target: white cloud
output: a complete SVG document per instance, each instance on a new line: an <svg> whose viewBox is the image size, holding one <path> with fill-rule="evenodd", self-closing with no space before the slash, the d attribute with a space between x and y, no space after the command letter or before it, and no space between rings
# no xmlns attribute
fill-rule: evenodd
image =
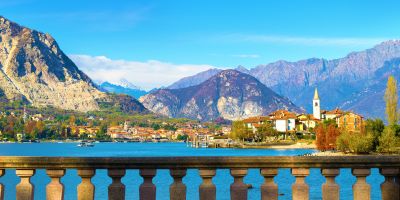
<svg viewBox="0 0 400 200"><path fill-rule="evenodd" d="M285 36L263 35L251 35L235 34L231 34L233 35L224 36L225 38L229 38L234 41L255 42L269 43L288 44L302 45L311 46L370 46L378 44L383 41L390 40L387 38L363 38L341 37L299 37Z"/></svg>
<svg viewBox="0 0 400 200"><path fill-rule="evenodd" d="M113 60L103 56L75 55L68 56L72 59L79 68L95 81L105 81L116 82L123 78L140 87L148 90L156 87L167 86L180 79L215 67L210 65L180 64L176 64L154 60L151 60L144 62L121 60Z"/></svg>
<svg viewBox="0 0 400 200"><path fill-rule="evenodd" d="M236 55L232 55L233 57L244 58L258 58L261 56L257 54L238 54Z"/></svg>

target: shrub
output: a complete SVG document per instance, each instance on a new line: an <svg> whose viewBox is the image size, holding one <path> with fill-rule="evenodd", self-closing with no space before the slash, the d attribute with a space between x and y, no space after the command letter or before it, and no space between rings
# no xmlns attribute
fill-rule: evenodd
<svg viewBox="0 0 400 200"><path fill-rule="evenodd" d="M395 149L399 147L399 139L396 135L396 128L393 126L386 126L382 134L379 138L379 145L377 150L380 152L391 153L391 152L395 152L397 150Z"/></svg>
<svg viewBox="0 0 400 200"><path fill-rule="evenodd" d="M348 152L350 151L349 144L349 139L350 137L348 133L346 132L343 133L338 137L336 141L337 149L340 151L344 152Z"/></svg>
<svg viewBox="0 0 400 200"><path fill-rule="evenodd" d="M374 139L373 135L368 133L366 134L358 133L354 133L350 138L349 147L350 151L356 153L369 153L373 151L374 145Z"/></svg>
<svg viewBox="0 0 400 200"><path fill-rule="evenodd" d="M345 152L362 153L369 153L373 151L374 145L374 136L370 133L356 132L348 133L350 132L345 132L340 135L337 139L336 143L338 150Z"/></svg>

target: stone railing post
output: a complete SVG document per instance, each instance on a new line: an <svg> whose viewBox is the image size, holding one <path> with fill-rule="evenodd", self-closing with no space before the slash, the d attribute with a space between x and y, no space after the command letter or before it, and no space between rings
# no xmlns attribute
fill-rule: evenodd
<svg viewBox="0 0 400 200"><path fill-rule="evenodd" d="M170 169L170 173L174 180L170 187L170 200L186 200L186 186L183 184L182 179L186 174L186 169Z"/></svg>
<svg viewBox="0 0 400 200"><path fill-rule="evenodd" d="M95 170L93 169L78 169L78 174L82 179L81 183L78 185L77 190L77 194L78 200L92 200L94 199L95 189L94 185L92 184L91 179L95 174Z"/></svg>
<svg viewBox="0 0 400 200"><path fill-rule="evenodd" d="M125 198L125 185L121 182L121 178L125 175L126 171L125 169L108 169L108 176L112 178L112 183L109 185L108 190L108 199L111 200L124 200Z"/></svg>
<svg viewBox="0 0 400 200"><path fill-rule="evenodd" d="M292 168L291 171L292 171L292 175L295 176L296 180L294 184L292 186L292 194L293 200L308 200L309 198L309 186L306 184L305 179L309 174L309 169L307 168Z"/></svg>
<svg viewBox="0 0 400 200"><path fill-rule="evenodd" d="M243 179L247 174L247 169L231 169L230 172L231 174L234 178L234 182L231 184L230 189L231 200L247 200L247 194L248 188L246 184L244 184Z"/></svg>
<svg viewBox="0 0 400 200"><path fill-rule="evenodd" d="M1 182L0 184L0 200L4 200L4 193L5 187ZM0 177L2 177L5 173L5 169L0 169Z"/></svg>
<svg viewBox="0 0 400 200"><path fill-rule="evenodd" d="M382 168L381 170L380 168L380 173L385 177L385 181L381 184L381 188L382 200L399 200L399 184L395 181L396 177L399 173L399 169L395 168Z"/></svg>
<svg viewBox="0 0 400 200"><path fill-rule="evenodd" d="M60 182L61 176L62 178L65 174L65 170L63 169L47 169L46 172L49 177L50 177L51 181L46 187L46 199L49 200L63 200L64 198L64 185Z"/></svg>
<svg viewBox="0 0 400 200"><path fill-rule="evenodd" d="M339 186L335 181L335 177L339 175L340 171L339 169L322 169L322 175L325 176L327 182L322 185L322 196L323 200L339 200Z"/></svg>
<svg viewBox="0 0 400 200"><path fill-rule="evenodd" d="M19 200L33 200L34 198L34 185L30 182L30 178L35 174L35 169L17 169L16 171L16 175L20 177L20 182L16 187L16 199Z"/></svg>
<svg viewBox="0 0 400 200"><path fill-rule="evenodd" d="M152 182L153 177L156 175L156 169L140 169L140 174L143 178L144 179L143 183L140 185L139 192L140 196L140 200L156 200L156 187Z"/></svg>
<svg viewBox="0 0 400 200"><path fill-rule="evenodd" d="M278 187L276 183L275 185L274 178L278 173L278 169L274 168L264 168L260 170L261 175L264 177L264 182L262 186L261 184L261 199L264 200L277 200L278 198Z"/></svg>
<svg viewBox="0 0 400 200"><path fill-rule="evenodd" d="M216 198L216 186L212 183L212 179L215 175L216 173L215 169L200 169L199 172L200 176L202 177L203 181L199 188L199 199L202 200L215 200Z"/></svg>
<svg viewBox="0 0 400 200"><path fill-rule="evenodd" d="M370 173L370 169L352 169L352 174L357 178L356 182L353 186L353 195L354 200L370 200L370 185L366 182L366 178Z"/></svg>

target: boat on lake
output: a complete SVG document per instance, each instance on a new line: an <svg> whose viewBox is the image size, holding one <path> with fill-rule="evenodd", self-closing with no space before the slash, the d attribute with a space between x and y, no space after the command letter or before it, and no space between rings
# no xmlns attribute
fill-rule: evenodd
<svg viewBox="0 0 400 200"><path fill-rule="evenodd" d="M94 143L89 141L82 141L76 146L81 147L94 147Z"/></svg>

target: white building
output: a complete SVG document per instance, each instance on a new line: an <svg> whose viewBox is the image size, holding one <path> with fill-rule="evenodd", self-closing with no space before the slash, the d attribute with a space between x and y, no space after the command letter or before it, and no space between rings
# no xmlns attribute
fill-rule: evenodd
<svg viewBox="0 0 400 200"><path fill-rule="evenodd" d="M313 100L313 114L314 118L319 119L321 119L321 112L320 105L320 101L317 89L316 87Z"/></svg>
<svg viewBox="0 0 400 200"><path fill-rule="evenodd" d="M286 110L279 110L274 112L269 115L271 120L274 122L275 128L278 132L284 132L291 131L295 130L296 126L296 119L297 117L295 113L290 112Z"/></svg>

